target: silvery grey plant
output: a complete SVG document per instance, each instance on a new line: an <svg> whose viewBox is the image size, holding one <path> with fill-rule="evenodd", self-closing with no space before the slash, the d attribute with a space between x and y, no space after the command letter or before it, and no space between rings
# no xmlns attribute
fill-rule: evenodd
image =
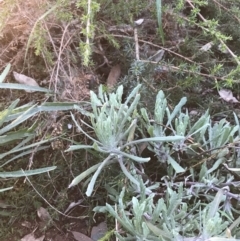
<svg viewBox="0 0 240 241"><path fill-rule="evenodd" d="M124 187L118 198L117 203L115 206L108 204L102 207L95 207L94 211L103 213L108 212L118 221L118 228L115 232L117 238L122 241L128 240L151 241L225 241L240 241L231 235L232 230L238 226L240 222L240 217L234 221L219 210L220 204L225 197L223 189L219 190L210 204L204 204L199 201L192 206L188 201L191 196L187 195L182 183L175 192L169 186L166 190L165 197L156 199L155 193L145 197L145 187L141 185L141 195L135 196L129 201L125 196L125 189Z"/></svg>
<svg viewBox="0 0 240 241"><path fill-rule="evenodd" d="M213 122L210 117L208 109L193 125L190 116L187 110L183 113L182 108L187 100L184 96L171 112L168 107L166 97L161 89L156 97L156 101L153 119L150 119L145 108L141 108L142 121L147 133L151 137L162 137L170 135L177 135L184 136L183 140L175 141L173 144L169 143L153 142L149 141L148 148L153 152L154 152L160 162L166 163L174 168L175 172L183 172L184 170L173 157L173 154L177 152L185 153L190 156L196 156L200 154L196 150L196 149L211 153L215 160L214 165L206 172L208 174L219 168L220 165L226 162L226 158L232 145L239 143L240 139L240 127L238 119L235 113L233 113L236 124L235 125L231 124L225 119L223 119L218 122ZM231 159L235 159L235 155L231 155Z"/></svg>
<svg viewBox="0 0 240 241"><path fill-rule="evenodd" d="M95 132L96 138L94 138L84 131L75 118L73 114L72 117L78 129L94 143L91 145L73 145L67 150L70 151L81 149L94 149L99 152L106 154L108 156L103 161L93 166L75 178L70 184L69 188L77 184L92 173L95 172L88 186L86 194L88 196L92 195L93 188L97 178L103 168L112 163L118 162L122 171L126 176L136 187L136 191L140 192L140 183L127 169L126 165L132 165L132 162L136 162L140 163L144 162L148 162L151 158L144 158L140 157L135 154L128 151L132 149L132 147L140 143L147 142L159 143L166 142L177 142L183 140L184 136L177 135L159 136L135 140L135 130L137 127L139 115L138 114L137 109L140 98L140 94L139 91L142 85L138 84L131 92L124 103L122 103L123 90L123 86L119 86L116 92L108 94L103 91L103 87L100 85L98 95L91 91L91 97L92 113L86 113L91 119L91 126L82 120L80 121ZM184 170L175 162L173 168L180 172ZM151 193L151 191L147 189L147 192Z"/></svg>
<svg viewBox="0 0 240 241"><path fill-rule="evenodd" d="M164 93L160 90L156 98L156 102L154 112L154 118L150 119L146 109L142 108L139 116L137 109L140 98L139 91L142 85L137 85L129 95L124 103L122 103L123 87L119 86L116 92L108 94L103 91L103 87L100 85L98 95L91 91L91 100L92 112L81 112L91 118L91 126L82 120L81 123L88 127L94 131L96 138L89 135L75 119L74 114L72 117L78 129L92 141L93 145L72 145L67 151L72 151L80 149L93 149L107 155L106 159L90 168L74 178L69 187L76 185L90 174L94 173L87 190L86 195L90 196L93 190L94 185L98 176L105 167L115 162L118 162L123 172L131 182L135 184L138 192L140 185L136 178L127 170L126 165L134 165L133 162L148 162L151 158L143 158L138 156L133 152L129 152L136 145L143 142L148 143L148 148L154 152L160 162L166 163L176 174L186 171L174 158L174 153L180 152L193 155L197 154L194 149L196 146L206 151L213 149L217 149L216 161L214 166L205 173L206 175L215 170L223 163L228 152L223 146L232 141L237 141L236 132L239 131L239 124L232 126L225 120L212 124L208 111L202 116L192 125L188 111L183 112L182 109L187 100L184 96L171 112L168 106ZM147 136L141 139L135 140L135 129L144 127L138 125L140 119L147 132ZM140 132L144 134L144 130L142 128Z"/></svg>
<svg viewBox="0 0 240 241"><path fill-rule="evenodd" d="M184 170L173 157L174 153L181 151L192 157L199 154L200 149L203 153L211 151L214 164L209 168L204 162L199 175L195 175L193 169L191 172L194 181L191 188L183 187L183 182L178 184L173 181L171 175L169 182L165 181L157 184L165 185L165 197L153 202L156 193L153 188L151 193L146 192L147 186L137 177L135 177L140 184L140 191L138 196L132 198L131 202L123 201L124 191L114 200L118 200L118 204L115 208L108 204L104 207L96 207L93 211L109 212L118 222L126 232L122 235L116 231L116 236L121 240L169 240L206 241L214 240L219 241L224 240L240 240L231 235L232 230L238 226L240 222L240 218L234 221L231 212L231 206L229 206L229 213L220 210L226 203L228 192L227 194L225 189L218 188L214 185L231 185L233 178L232 176L224 177L215 172L220 165L225 163L229 158L230 148L239 142L239 124L237 116L234 114L236 124L232 125L224 119L217 122L212 121L208 111L192 124L191 119L187 111L182 112L182 107L186 102L186 98L182 98L177 106L171 112L168 107L164 92L160 91L157 96L153 119L150 119L146 109L141 108L142 123L151 139L146 137L149 145L148 148L154 152L160 161L168 164L176 172L180 172ZM173 136L178 135L186 137L172 142L153 142L151 138L161 137L166 137L169 135ZM202 203L198 195L204 191L206 200L210 200L210 203ZM190 206L188 200L194 198L194 203ZM216 190L217 194L207 192L210 190ZM233 162L235 154L230 157ZM141 194L145 195L147 193L150 195L143 197ZM237 195L230 195L237 199ZM240 169L232 169L233 172ZM197 182L196 177L197 179L203 183ZM187 177L185 183L187 185ZM144 136L143 128L142 132Z"/></svg>

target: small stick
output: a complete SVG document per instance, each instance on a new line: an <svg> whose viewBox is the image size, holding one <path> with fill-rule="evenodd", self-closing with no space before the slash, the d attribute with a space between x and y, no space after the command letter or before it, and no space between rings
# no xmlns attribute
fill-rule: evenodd
<svg viewBox="0 0 240 241"><path fill-rule="evenodd" d="M134 30L134 34L135 46L136 60L139 61L140 60L139 53L139 47L138 36L137 29L135 26Z"/></svg>

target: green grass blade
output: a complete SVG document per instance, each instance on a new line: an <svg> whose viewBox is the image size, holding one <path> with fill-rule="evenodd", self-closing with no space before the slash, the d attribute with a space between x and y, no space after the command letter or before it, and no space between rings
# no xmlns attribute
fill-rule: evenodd
<svg viewBox="0 0 240 241"><path fill-rule="evenodd" d="M162 40L163 46L165 42L163 29L162 26L162 1L160 0L156 0L156 7L157 13L158 29L159 33Z"/></svg>
<svg viewBox="0 0 240 241"><path fill-rule="evenodd" d="M7 75L11 67L11 66L9 63L5 68L1 75L0 76L0 83L4 83L3 82Z"/></svg>
<svg viewBox="0 0 240 241"><path fill-rule="evenodd" d="M9 172L0 172L0 177L3 178L15 178L29 176L36 175L51 171L56 169L57 168L56 166L52 166L52 167L41 168L33 170L25 170L27 171L22 170Z"/></svg>
<svg viewBox="0 0 240 241"><path fill-rule="evenodd" d="M11 123L0 130L0 135L1 135L6 132L12 129L23 122L31 117L36 114L36 112L32 112L30 115L29 113L34 106L31 107L16 119L13 121Z"/></svg>
<svg viewBox="0 0 240 241"><path fill-rule="evenodd" d="M33 152L32 148L31 150L28 150L24 152L22 152L18 155L14 155L14 157L10 159L1 165L0 164L0 168L1 168L10 163L16 160L18 160L24 156L27 155L31 154ZM42 150L49 148L49 146L40 146L42 147L38 147L36 150L36 152Z"/></svg>
<svg viewBox="0 0 240 241"><path fill-rule="evenodd" d="M36 91L48 93L52 93L54 92L50 90L42 87L26 85L22 84L8 83L0 83L0 89L14 89L21 90L32 91Z"/></svg>

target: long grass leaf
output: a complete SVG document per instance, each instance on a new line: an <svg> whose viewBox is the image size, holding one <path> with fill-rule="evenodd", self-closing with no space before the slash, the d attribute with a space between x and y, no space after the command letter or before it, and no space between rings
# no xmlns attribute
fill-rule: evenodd
<svg viewBox="0 0 240 241"><path fill-rule="evenodd" d="M5 121L6 123L6 120L10 114L11 114L18 103L19 101L19 99L16 99L16 100L12 102L10 106L6 109L0 112L0 127L2 126Z"/></svg>
<svg viewBox="0 0 240 241"><path fill-rule="evenodd" d="M71 184L67 187L70 188L76 185L81 182L81 181L87 177L95 171L97 170L97 168L102 164L100 163L97 164L91 167L85 171L83 172L72 180ZM110 160L108 164L107 162L107 165L112 164L114 161L115 163L115 160L111 160L111 162Z"/></svg>
<svg viewBox="0 0 240 241"><path fill-rule="evenodd" d="M105 159L105 160L101 162L99 166L98 166L96 171L93 176L89 184L87 189L86 194L88 197L91 196L91 195L93 191L94 186L97 178L101 172L102 170L110 160L113 157L109 156Z"/></svg>
<svg viewBox="0 0 240 241"><path fill-rule="evenodd" d="M48 93L53 93L53 91L42 87L26 85L22 84L8 83L0 83L0 89L14 89L21 90L32 91L36 91Z"/></svg>
<svg viewBox="0 0 240 241"><path fill-rule="evenodd" d="M34 106L31 107L26 111L23 113L17 118L8 125L1 129L0 131L0 135L1 135L6 132L12 129L23 122L28 119L35 114L37 113L35 112L34 112L30 114L29 113L32 108L34 108Z"/></svg>
<svg viewBox="0 0 240 241"><path fill-rule="evenodd" d="M11 64L7 64L7 65L4 70L0 76L0 83L4 83L3 82L7 75L11 67Z"/></svg>
<svg viewBox="0 0 240 241"><path fill-rule="evenodd" d="M15 155L13 155L15 156L4 163L5 164L0 165L0 169L1 168L10 163L14 161L14 160L18 160L22 157L26 155L28 155L32 153L33 152L32 149L30 150L28 150L24 152L19 153L21 154ZM42 146L38 147L35 151L38 151L43 150L50 147L47 146Z"/></svg>
<svg viewBox="0 0 240 241"><path fill-rule="evenodd" d="M224 192L223 189L219 189L219 190L214 198L215 199L211 202L208 213L208 219L210 219L214 217L218 211L219 210L219 206L224 196Z"/></svg>
<svg viewBox="0 0 240 241"><path fill-rule="evenodd" d="M3 178L15 178L29 176L40 174L51 171L57 168L56 166L52 166L52 167L41 168L33 170L25 170L27 171L22 170L9 172L0 172L0 177Z"/></svg>
<svg viewBox="0 0 240 241"><path fill-rule="evenodd" d="M136 144L144 142L172 142L182 140L186 139L185 138L184 136L166 136L162 137L159 137L145 138L137 140L132 141L127 143L128 144L123 145L122 148L123 148L129 145Z"/></svg>

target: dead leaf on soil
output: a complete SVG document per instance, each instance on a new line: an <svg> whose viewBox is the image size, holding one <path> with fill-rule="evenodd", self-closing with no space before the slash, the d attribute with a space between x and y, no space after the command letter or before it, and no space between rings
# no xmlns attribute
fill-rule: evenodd
<svg viewBox="0 0 240 241"><path fill-rule="evenodd" d="M22 226L27 228L30 229L32 228L32 224L31 223L27 221L23 221L21 224Z"/></svg>
<svg viewBox="0 0 240 241"><path fill-rule="evenodd" d="M227 102L232 103L239 103L239 102L233 95L231 90L224 89L220 89L222 90L218 90L220 91L218 92L221 98Z"/></svg>
<svg viewBox="0 0 240 241"><path fill-rule="evenodd" d="M98 225L93 227L91 232L91 236L92 240L97 241L103 237L104 237L107 232L107 226L106 222L102 222Z"/></svg>
<svg viewBox="0 0 240 241"><path fill-rule="evenodd" d="M213 42L210 42L206 44L201 47L200 50L201 51L205 52L211 49L213 45Z"/></svg>
<svg viewBox="0 0 240 241"><path fill-rule="evenodd" d="M16 73L18 72L13 71L13 74L16 81L22 84L25 84L26 85L39 87L38 83L32 78L22 74ZM28 90L24 90L27 92L34 92L36 91Z"/></svg>
<svg viewBox="0 0 240 241"><path fill-rule="evenodd" d="M159 62L161 59L162 61L162 59L164 55L165 51L161 49L162 50L158 50L155 54L154 52L154 55L153 55L148 59L156 62Z"/></svg>
<svg viewBox="0 0 240 241"><path fill-rule="evenodd" d="M65 211L64 214L65 214L70 211L70 210L76 206L80 205L80 204L85 200L81 199L76 202L71 202L68 207Z"/></svg>
<svg viewBox="0 0 240 241"><path fill-rule="evenodd" d="M84 234L83 234L79 232L72 231L72 233L74 237L77 241L93 241L93 240Z"/></svg>
<svg viewBox="0 0 240 241"><path fill-rule="evenodd" d="M135 21L134 21L136 25L141 25L144 21L144 19L139 19Z"/></svg>
<svg viewBox="0 0 240 241"><path fill-rule="evenodd" d="M49 222L51 219L51 217L49 213L45 208L41 207L39 209L38 207L37 214L38 216L41 220L42 221L45 223Z"/></svg>
<svg viewBox="0 0 240 241"><path fill-rule="evenodd" d="M114 87L116 84L121 74L121 70L120 65L116 65L112 67L107 79L107 85L109 89L110 87L110 89Z"/></svg>
<svg viewBox="0 0 240 241"><path fill-rule="evenodd" d="M33 236L35 235L31 233L29 234L24 236L21 240L22 241L43 241L45 237L45 235L41 236L42 237L36 238Z"/></svg>

